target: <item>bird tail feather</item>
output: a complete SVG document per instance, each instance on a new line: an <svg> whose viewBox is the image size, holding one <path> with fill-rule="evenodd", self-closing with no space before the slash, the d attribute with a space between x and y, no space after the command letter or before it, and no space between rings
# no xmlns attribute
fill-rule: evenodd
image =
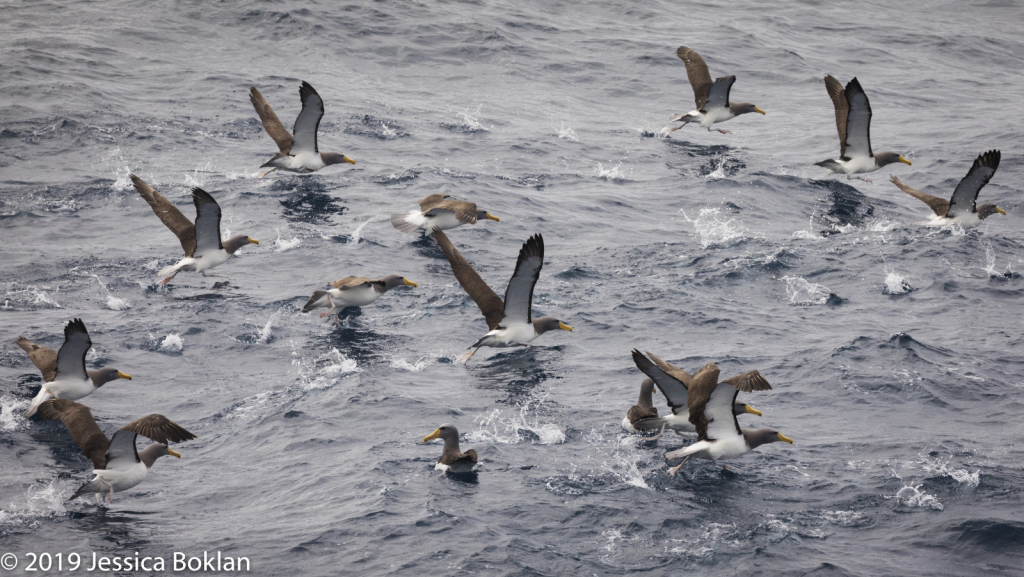
<svg viewBox="0 0 1024 577"><path fill-rule="evenodd" d="M393 227L406 234L412 234L419 228L421 223L418 223L413 220L414 215L420 215L419 211L412 211L411 213L405 214L400 213L391 215L390 220Z"/></svg>
<svg viewBox="0 0 1024 577"><path fill-rule="evenodd" d="M320 301L324 299L327 294L327 291L315 291L307 302L303 307L300 312L307 313L316 308L323 306L328 306L327 303L320 304Z"/></svg>
<svg viewBox="0 0 1024 577"><path fill-rule="evenodd" d="M711 447L711 444L706 441L699 441L684 448L674 451L667 452L664 456L668 459L673 459L685 457L698 453Z"/></svg>
<svg viewBox="0 0 1024 577"><path fill-rule="evenodd" d="M161 269L158 273L158 278L163 278L173 276L182 269L194 263L196 259L190 258L186 258L173 265Z"/></svg>
<svg viewBox="0 0 1024 577"><path fill-rule="evenodd" d="M29 409L24 412L23 417L27 419L35 415L41 405L41 404L54 397L46 391L44 386L44 389L40 391L34 399Z"/></svg>
<svg viewBox="0 0 1024 577"><path fill-rule="evenodd" d="M102 493L108 489L100 481L100 477L97 475L94 479L82 485L67 501L71 501L83 495L98 493Z"/></svg>

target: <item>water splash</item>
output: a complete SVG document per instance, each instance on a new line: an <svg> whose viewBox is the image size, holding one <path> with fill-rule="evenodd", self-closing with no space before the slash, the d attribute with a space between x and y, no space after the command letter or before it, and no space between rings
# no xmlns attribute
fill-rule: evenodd
<svg viewBox="0 0 1024 577"><path fill-rule="evenodd" d="M27 426L28 421L21 416L25 410L27 410L31 404L31 400L14 397L8 394L5 394L0 397L0 432L11 432L23 429Z"/></svg>
<svg viewBox="0 0 1024 577"><path fill-rule="evenodd" d="M828 287L816 283L812 283L801 277L795 277L785 276L780 279L786 282L786 290L791 304L805 305L806 304L825 304L831 295L831 291Z"/></svg>
<svg viewBox="0 0 1024 577"><path fill-rule="evenodd" d="M882 495L886 499L895 499L897 504L910 507L925 508L941 511L944 507L935 496L919 489L923 486L923 482L916 485L909 483L905 483L902 477L892 469L892 476L897 478L900 482L904 482L904 486L899 489L895 495Z"/></svg>
<svg viewBox="0 0 1024 577"><path fill-rule="evenodd" d="M605 169L602 163L598 162L595 172L598 178L610 181L624 181L628 180L621 171L621 162L610 169Z"/></svg>
<svg viewBox="0 0 1024 577"><path fill-rule="evenodd" d="M158 350L164 352L175 353L183 351L183 340L178 333L171 333L166 335L158 346ZM152 335L149 336L153 339Z"/></svg>
<svg viewBox="0 0 1024 577"><path fill-rule="evenodd" d="M353 231L347 244L352 245L357 244L362 238L363 230L371 223L384 221L390 219L390 216L385 214L381 214L372 217L362 223Z"/></svg>
<svg viewBox="0 0 1024 577"><path fill-rule="evenodd" d="M47 483L34 485L26 490L26 501L20 505L12 503L8 508L0 510L0 527L19 526L30 526L34 528L42 518L65 515L66 511L66 487L55 479Z"/></svg>
<svg viewBox="0 0 1024 577"><path fill-rule="evenodd" d="M897 295L904 294L913 290L913 288L906 279L906 277L895 272L894 268L887 266L885 269L886 274L885 281L885 286L883 289L883 294Z"/></svg>
<svg viewBox="0 0 1024 577"><path fill-rule="evenodd" d="M283 307L271 315L259 331L254 337L253 342L256 344L266 344L273 338L273 329L275 324L284 312L285 309Z"/></svg>
<svg viewBox="0 0 1024 577"><path fill-rule="evenodd" d="M119 311L128 310L131 306L130 302L121 298L113 296L107 287L102 281L98 275L94 274L89 275L95 278L106 295L107 299L106 302L107 306L110 310Z"/></svg>
<svg viewBox="0 0 1024 577"><path fill-rule="evenodd" d="M557 130L557 134L559 139L569 140L575 142L579 142L579 138L574 130L568 126L567 126L565 122L561 122L560 126Z"/></svg>
<svg viewBox="0 0 1024 577"><path fill-rule="evenodd" d="M32 285L23 289L17 290L8 290L6 293L7 296L12 296L23 295L27 296L30 300L28 304L33 306L38 305L45 305L60 309L62 306L54 300L47 294L46 290L52 290L59 293L59 286L55 289L45 286L41 288Z"/></svg>
<svg viewBox="0 0 1024 577"><path fill-rule="evenodd" d="M348 358L336 348L333 348L325 354L311 359L302 357L296 344L292 340L292 365L296 368L302 390L308 390L325 389L336 384L340 378L360 370L356 361Z"/></svg>
<svg viewBox="0 0 1024 577"><path fill-rule="evenodd" d="M205 165L193 169L191 173L185 173L184 181L184 185L189 188L193 188L197 187L202 188L205 182L205 174L210 172L212 165L212 161L207 161Z"/></svg>
<svg viewBox="0 0 1024 577"><path fill-rule="evenodd" d="M685 220L693 225L695 233L700 237L702 248L706 249L714 245L723 246L728 246L736 241L744 240L746 231L734 218L724 219L721 215L721 209L717 207L701 208L695 219L690 219L684 210L680 209Z"/></svg>
<svg viewBox="0 0 1024 577"><path fill-rule="evenodd" d="M478 120L482 108L482 104L473 109L468 108L456 115L461 120L462 126L466 131L473 132L489 132Z"/></svg>
<svg viewBox="0 0 1024 577"><path fill-rule="evenodd" d="M949 477L959 484L972 488L977 488L980 484L980 469L972 473L966 469L960 469L948 466L953 456L950 456L945 462L938 459L933 460L923 459L922 464L924 471L929 474L936 474Z"/></svg>
<svg viewBox="0 0 1024 577"><path fill-rule="evenodd" d="M505 416L502 409L495 409L485 415L477 416L476 422L479 429L466 435L468 440L479 442L491 442L501 444L516 444L526 441L533 441L539 444L559 444L564 442L566 438L565 433L554 423L540 423L530 417L529 413L531 404L528 402L519 407L519 411L511 416Z"/></svg>
<svg viewBox="0 0 1024 577"><path fill-rule="evenodd" d="M397 136L397 132L393 129L389 128L383 121L381 121L382 133L383 138L392 138Z"/></svg>
<svg viewBox="0 0 1024 577"><path fill-rule="evenodd" d="M277 238L274 243L276 253L284 252L300 246L302 244L302 240L298 237L294 237L288 241L281 238L280 228L275 228L277 234Z"/></svg>
<svg viewBox="0 0 1024 577"><path fill-rule="evenodd" d="M403 358L395 358L391 360L391 367L412 372L421 372L427 367L434 364L436 362L433 358L427 357L421 357L412 363Z"/></svg>
<svg viewBox="0 0 1024 577"><path fill-rule="evenodd" d="M725 156L723 155L719 160L717 168L705 177L710 180L723 178L726 176L725 171Z"/></svg>

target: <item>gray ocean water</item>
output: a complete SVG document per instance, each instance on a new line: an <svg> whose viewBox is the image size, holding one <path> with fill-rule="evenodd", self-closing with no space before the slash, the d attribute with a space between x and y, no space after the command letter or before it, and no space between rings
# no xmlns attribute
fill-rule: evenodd
<svg viewBox="0 0 1024 577"><path fill-rule="evenodd" d="M1024 10L1019 2L831 3L675 2L50 2L4 3L0 25L0 551L16 553L24 570L30 553L171 557L174 552L244 556L258 575L1024 575L1024 407L1022 197ZM91 331L90 369L109 365L134 376L83 399L107 433L147 413L163 413L199 436L177 447L184 458L159 460L146 481L108 505L66 500L92 470L60 424L20 418L42 379L14 341L20 335L57 349L65 322L77 316ZM741 418L743 425L775 427L797 442L762 446L725 473L708 462L692 462L670 477L663 454L687 443L674 435L642 444L619 427L643 380L628 354L636 346L691 370L715 360L726 376L758 368L774 390L740 397L765 413ZM386 219L438 191L477 203L502 219L448 232L488 283L502 294L523 240L542 232L547 258L534 296L535 314L557 316L576 330L543 335L528 349L480 352L467 367L453 362L487 327L433 242L401 234ZM260 239L217 270L230 284L184 272L169 287L156 285L156 271L179 258L180 246L129 184L130 171L150 182L192 217L189 189L200 185L219 200L225 233ZM318 144L358 160L308 176L257 173L275 150L247 99L256 85L288 126L299 109L299 82L311 82L326 103ZM873 149L898 151L912 160L869 175L873 183L830 177L812 163L838 154L833 109L821 79L860 80L873 104ZM972 230L922 228L929 208L889 184L889 173L926 192L947 197L979 152L1002 149L1002 165L981 196L1007 210ZM688 127L664 138L665 120L694 106L679 45L700 51L714 76L737 75L731 96L767 110L722 124L730 136ZM313 290L346 275L380 277L392 272L416 281L333 323L297 312ZM418 442L442 422L454 422L481 459L476 480L449 479L432 469L441 447Z"/></svg>

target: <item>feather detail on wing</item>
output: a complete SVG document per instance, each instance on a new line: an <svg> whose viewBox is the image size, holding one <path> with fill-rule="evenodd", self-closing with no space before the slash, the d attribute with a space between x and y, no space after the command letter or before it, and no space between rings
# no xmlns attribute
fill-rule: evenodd
<svg viewBox="0 0 1024 577"><path fill-rule="evenodd" d="M445 210L453 212L457 220L464 224L476 224L477 220L477 209L476 204L468 201L446 200L435 205L429 212L427 216L435 216L431 213L436 210Z"/></svg>
<svg viewBox="0 0 1024 577"><path fill-rule="evenodd" d="M451 196L447 194L438 193L430 195L419 201L419 206L422 212L426 212L436 207Z"/></svg>
<svg viewBox="0 0 1024 577"><path fill-rule="evenodd" d="M121 430L137 433L158 443L167 444L171 442L180 442L195 439L195 435L186 430L163 415L152 414L125 425Z"/></svg>
<svg viewBox="0 0 1024 577"><path fill-rule="evenodd" d="M24 337L19 337L16 343L19 346L26 352L30 360L41 372L45 382L49 382L53 380L56 374L58 353L51 349L38 345Z"/></svg>
<svg viewBox="0 0 1024 577"><path fill-rule="evenodd" d="M192 257L196 246L196 236L194 224L186 217L167 199L136 175L132 174L130 178L135 188L151 207L154 212L160 219L178 238L186 257Z"/></svg>
<svg viewBox="0 0 1024 577"><path fill-rule="evenodd" d="M62 422L76 444L84 455L91 460L96 469L104 469L106 465L106 459L105 455L108 447L108 440L96 423L88 407L67 399L52 399L41 404L37 413L42 420L58 420Z"/></svg>
<svg viewBox="0 0 1024 577"><path fill-rule="evenodd" d="M968 173L957 186L950 200L947 216L951 218L970 212L976 212L976 200L981 189L987 184L998 168L1001 158L1001 153L997 149L982 154L977 157Z"/></svg>
<svg viewBox="0 0 1024 577"><path fill-rule="evenodd" d="M687 386L684 382L669 374L660 367L648 359L638 350L634 349L631 354L638 369L653 380L666 399L674 414L678 413L688 407L688 393ZM647 354L654 358L649 352Z"/></svg>
<svg viewBox="0 0 1024 577"><path fill-rule="evenodd" d="M504 305L503 301L482 279L463 256L458 252L443 231L436 230L432 236L448 260L456 278L465 291L475 302L485 317L489 330L493 330L498 327L503 317Z"/></svg>
<svg viewBox="0 0 1024 577"><path fill-rule="evenodd" d="M278 146L280 152L287 155L290 151L293 144L292 136L277 116L261 93L255 87L251 87L250 92L250 100L260 118L265 131L268 133Z"/></svg>
<svg viewBox="0 0 1024 577"><path fill-rule="evenodd" d="M521 248L513 276L509 281L505 294L502 324L526 324L532 321L531 315L533 291L543 265L544 251L543 237L539 234L535 234L526 241Z"/></svg>
<svg viewBox="0 0 1024 577"><path fill-rule="evenodd" d="M303 82L300 88L300 96L302 104L302 109L296 119L293 128L293 143L291 152L293 155L305 152L318 153L317 137L318 126L324 113L324 106L322 100L314 88L306 82Z"/></svg>
<svg viewBox="0 0 1024 577"><path fill-rule="evenodd" d="M83 380L87 379L88 375L85 366L85 357L92 344L87 330L81 319L74 319L64 328L65 340L58 353L55 378L62 377Z"/></svg>
<svg viewBox="0 0 1024 577"><path fill-rule="evenodd" d="M220 234L221 209L212 196L201 188L192 189L193 199L197 213L195 229L196 239L196 249L194 255L199 257L207 253L222 249Z"/></svg>
<svg viewBox="0 0 1024 577"><path fill-rule="evenodd" d="M713 82L709 72L708 67L701 56L694 51L684 46L682 46L677 49L676 55L685 63L688 78L694 93L695 102L697 111L703 109L708 100L709 95Z"/></svg>
<svg viewBox="0 0 1024 577"><path fill-rule="evenodd" d="M844 87L839 81L830 75L825 76L826 89L834 105L837 129L839 137L841 153L840 158L845 157L847 141L847 121L849 110Z"/></svg>
<svg viewBox="0 0 1024 577"><path fill-rule="evenodd" d="M949 213L950 203L943 199L921 192L906 185L895 176L890 176L891 182L896 185L899 189L912 196L924 202L934 211L937 216L944 217Z"/></svg>
<svg viewBox="0 0 1024 577"><path fill-rule="evenodd" d="M664 361L648 351L647 354L661 370L680 381L688 387L693 375L671 364Z"/></svg>
<svg viewBox="0 0 1024 577"><path fill-rule="evenodd" d="M365 285L374 281L370 279L363 277L350 276L342 279L331 282L329 285L338 290L345 290Z"/></svg>

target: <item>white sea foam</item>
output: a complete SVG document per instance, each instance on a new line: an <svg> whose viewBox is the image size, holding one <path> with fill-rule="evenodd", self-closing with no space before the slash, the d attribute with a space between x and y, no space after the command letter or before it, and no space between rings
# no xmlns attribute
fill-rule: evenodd
<svg viewBox="0 0 1024 577"><path fill-rule="evenodd" d="M391 367L412 372L422 372L426 367L435 363L434 359L429 357L421 357L412 363L403 358L393 358L391 361Z"/></svg>
<svg viewBox="0 0 1024 577"><path fill-rule="evenodd" d="M52 289L47 286L39 287L32 285L23 289L17 290L7 290L6 296L24 295L29 300L29 304L34 305L47 305L56 308L64 308L59 304L45 291L52 290L59 293L59 287Z"/></svg>
<svg viewBox="0 0 1024 577"><path fill-rule="evenodd" d="M31 404L31 400L18 398L5 394L0 397L0 432L11 432L25 428L28 421L21 416L24 411L28 409Z"/></svg>
<svg viewBox="0 0 1024 577"><path fill-rule="evenodd" d="M598 162L595 171L598 178L611 181L623 181L628 180L621 171L621 162L615 166L609 169L605 169L602 163Z"/></svg>
<svg viewBox="0 0 1024 577"><path fill-rule="evenodd" d="M394 129L389 128L383 121L381 121L382 131L382 135L386 138L396 137L397 133Z"/></svg>
<svg viewBox="0 0 1024 577"><path fill-rule="evenodd" d="M385 214L381 214L372 217L360 224L351 234L348 244L353 245L358 243L361 239L365 227L372 223L391 219L390 216Z"/></svg>
<svg viewBox="0 0 1024 577"><path fill-rule="evenodd" d="M707 179L717 179L724 178L726 175L724 170L725 164L725 156L723 155L719 160L717 168L706 176Z"/></svg>
<svg viewBox="0 0 1024 577"><path fill-rule="evenodd" d="M893 495L882 495L886 499L895 499L898 504L911 507L929 508L940 511L945 509L937 497L921 490L923 483L915 485L912 483L906 483L900 475L893 470L891 474L905 484Z"/></svg>
<svg viewBox="0 0 1024 577"><path fill-rule="evenodd" d="M273 328L283 313L285 309L281 308L270 316L254 337L254 342L257 344L265 344L269 342L273 335Z"/></svg>
<svg viewBox="0 0 1024 577"><path fill-rule="evenodd" d="M456 115L461 121L464 128L469 131L489 131L477 120L482 108L482 104L473 109L467 108Z"/></svg>
<svg viewBox="0 0 1024 577"><path fill-rule="evenodd" d="M493 409L490 413L476 417L477 429L466 435L468 440L480 442L492 442L502 444L517 444L528 440L531 436L522 434L523 431L528 431L537 437L537 444L559 444L565 441L566 437L564 432L554 423L540 423L529 416L530 403L520 406L519 411L507 417L501 409Z"/></svg>
<svg viewBox="0 0 1024 577"><path fill-rule="evenodd" d="M5 509L0 510L0 527L21 526L35 526L41 518L64 515L66 511L66 495L68 487L66 483L52 480L47 483L33 485L26 490L24 502L12 503Z"/></svg>
<svg viewBox="0 0 1024 577"><path fill-rule="evenodd" d="M948 465L953 456L950 456L945 462L938 459L930 460L926 458L922 460L922 465L925 472L929 474L947 476L957 482L958 484L972 488L978 487L980 483L980 469L973 472L973 473L966 469L959 469Z"/></svg>
<svg viewBox="0 0 1024 577"><path fill-rule="evenodd" d="M558 138L568 140L575 142L579 142L579 138L574 130L568 126L563 121L557 131Z"/></svg>
<svg viewBox="0 0 1024 577"><path fill-rule="evenodd" d="M277 238L274 243L274 250L279 253L287 251L302 245L302 240L298 237L294 237L290 239L282 239L279 227L275 229L277 233Z"/></svg>
<svg viewBox="0 0 1024 577"><path fill-rule="evenodd" d="M212 164L212 161L208 160L205 165L193 169L191 173L185 173L184 178L184 185L189 188L204 187L205 179L205 174L210 172Z"/></svg>
<svg viewBox="0 0 1024 577"><path fill-rule="evenodd" d="M700 237L702 248L706 249L712 246L728 246L736 241L745 239L746 229L734 218L723 218L720 208L716 207L701 208L695 219L691 219L684 210L680 209L685 220L693 225L695 233Z"/></svg>
<svg viewBox="0 0 1024 577"><path fill-rule="evenodd" d="M786 289L790 303L799 305L816 304L825 304L831 292L829 288L823 285L809 282L801 277L795 277L785 276L780 279L786 282Z"/></svg>
<svg viewBox="0 0 1024 577"><path fill-rule="evenodd" d="M906 279L906 277L896 272L894 268L886 266L885 270L886 274L885 281L885 286L883 290L883 294L897 295L904 294L914 289Z"/></svg>
<svg viewBox="0 0 1024 577"><path fill-rule="evenodd" d="M841 526L854 526L863 520L863 516L860 512L836 510L834 511L822 511L822 516L830 523Z"/></svg>
<svg viewBox="0 0 1024 577"><path fill-rule="evenodd" d="M183 340L178 333L170 333L164 337L159 346L159 351L170 352L181 352L183 349Z"/></svg>
<svg viewBox="0 0 1024 577"><path fill-rule="evenodd" d="M325 354L315 358L304 358L294 342L291 342L292 352L292 365L296 368L302 389L307 390L324 389L335 385L339 379L349 374L360 371L356 361L348 358L336 348L333 348Z"/></svg>

